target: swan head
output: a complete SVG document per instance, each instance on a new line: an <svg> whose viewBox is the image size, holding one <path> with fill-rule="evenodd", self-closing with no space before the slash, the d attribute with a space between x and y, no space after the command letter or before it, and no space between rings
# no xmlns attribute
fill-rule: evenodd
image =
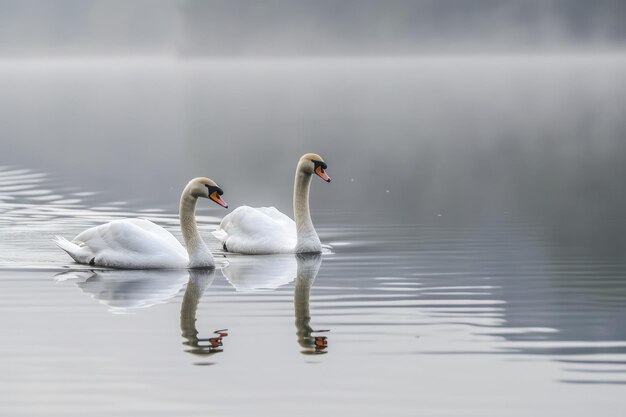
<svg viewBox="0 0 626 417"><path fill-rule="evenodd" d="M327 182L331 182L331 178L326 174L327 165L321 156L317 154L311 153L307 153L301 157L298 165L300 170L310 175L315 174Z"/></svg>
<svg viewBox="0 0 626 417"><path fill-rule="evenodd" d="M187 187L188 191L193 197L198 198L207 198L213 201L223 207L228 208L227 204L221 197L223 193L222 189L212 180L208 178L202 177L198 177L190 181Z"/></svg>

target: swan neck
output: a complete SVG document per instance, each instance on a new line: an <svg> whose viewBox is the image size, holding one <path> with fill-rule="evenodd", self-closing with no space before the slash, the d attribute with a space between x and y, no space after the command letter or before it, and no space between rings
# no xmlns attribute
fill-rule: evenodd
<svg viewBox="0 0 626 417"><path fill-rule="evenodd" d="M186 248L189 258L189 268L214 267L213 256L201 237L198 230L195 215L197 197L192 195L187 187L181 196L179 213L181 229Z"/></svg>
<svg viewBox="0 0 626 417"><path fill-rule="evenodd" d="M317 253L321 252L321 244L311 219L309 205L309 195L311 180L311 174L303 170L299 164L295 175L293 204L294 208L294 219L296 224L297 240L295 251L297 253Z"/></svg>
<svg viewBox="0 0 626 417"><path fill-rule="evenodd" d="M296 224L298 231L305 226L313 228L309 206L309 196L311 179L311 175L297 170L296 175L294 189L294 215Z"/></svg>

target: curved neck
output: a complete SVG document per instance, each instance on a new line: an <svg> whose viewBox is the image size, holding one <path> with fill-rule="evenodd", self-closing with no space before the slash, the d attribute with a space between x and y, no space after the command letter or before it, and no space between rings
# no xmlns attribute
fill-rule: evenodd
<svg viewBox="0 0 626 417"><path fill-rule="evenodd" d="M293 203L295 220L298 232L303 228L309 228L314 229L310 215L309 204L309 195L311 179L311 175L298 170L297 169L294 184L294 198Z"/></svg>
<svg viewBox="0 0 626 417"><path fill-rule="evenodd" d="M213 267L214 263L212 255L210 251L202 239L198 231L195 216L195 211L197 198L190 193L187 186L181 196L179 211L181 230L188 254L189 258L189 262L188 267L192 268Z"/></svg>
<svg viewBox="0 0 626 417"><path fill-rule="evenodd" d="M313 279L307 279L298 275L296 281L294 288L294 306L296 333L299 345L307 351L314 349L315 344L312 335L314 331L310 324L310 319L311 321L309 299L311 286L313 282Z"/></svg>
<svg viewBox="0 0 626 417"><path fill-rule="evenodd" d="M297 238L296 252L300 253L309 252L321 252L321 244L312 222L310 214L309 203L309 195L311 179L311 174L304 172L299 164L295 175L293 201L294 211L294 219L296 224Z"/></svg>

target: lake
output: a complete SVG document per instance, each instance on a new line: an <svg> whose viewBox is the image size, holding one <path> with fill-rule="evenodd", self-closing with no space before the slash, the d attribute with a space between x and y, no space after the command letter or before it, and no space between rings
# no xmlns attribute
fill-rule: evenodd
<svg viewBox="0 0 626 417"><path fill-rule="evenodd" d="M0 61L0 330L3 336L0 345L0 416L320 415L469 416L554 416L621 415L626 403L626 193L626 117L625 54L586 55L434 56L397 58L180 60L175 57ZM229 211L202 200L198 207L199 229L216 258L216 270L117 271L77 265L51 242L54 234L71 238L88 227L122 217L147 217L180 237L177 214L178 198L185 183L195 176L209 176L223 188ZM322 242L332 246L331 252L320 256L246 256L226 254L210 233L225 214L240 204L273 205L291 216L293 174L298 157L308 151L323 155L333 182L312 181L311 213Z"/></svg>

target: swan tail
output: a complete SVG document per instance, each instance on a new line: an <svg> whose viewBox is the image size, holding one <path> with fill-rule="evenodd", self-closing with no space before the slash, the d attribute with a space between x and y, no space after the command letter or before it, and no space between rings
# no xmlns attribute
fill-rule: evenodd
<svg viewBox="0 0 626 417"><path fill-rule="evenodd" d="M69 241L65 238L57 235L53 240L56 245L67 253L75 261L79 263L88 263L91 254L88 249L75 244Z"/></svg>
<svg viewBox="0 0 626 417"><path fill-rule="evenodd" d="M228 236L228 233L227 233L222 229L221 228L211 232L213 236L219 240L220 242L224 243Z"/></svg>

